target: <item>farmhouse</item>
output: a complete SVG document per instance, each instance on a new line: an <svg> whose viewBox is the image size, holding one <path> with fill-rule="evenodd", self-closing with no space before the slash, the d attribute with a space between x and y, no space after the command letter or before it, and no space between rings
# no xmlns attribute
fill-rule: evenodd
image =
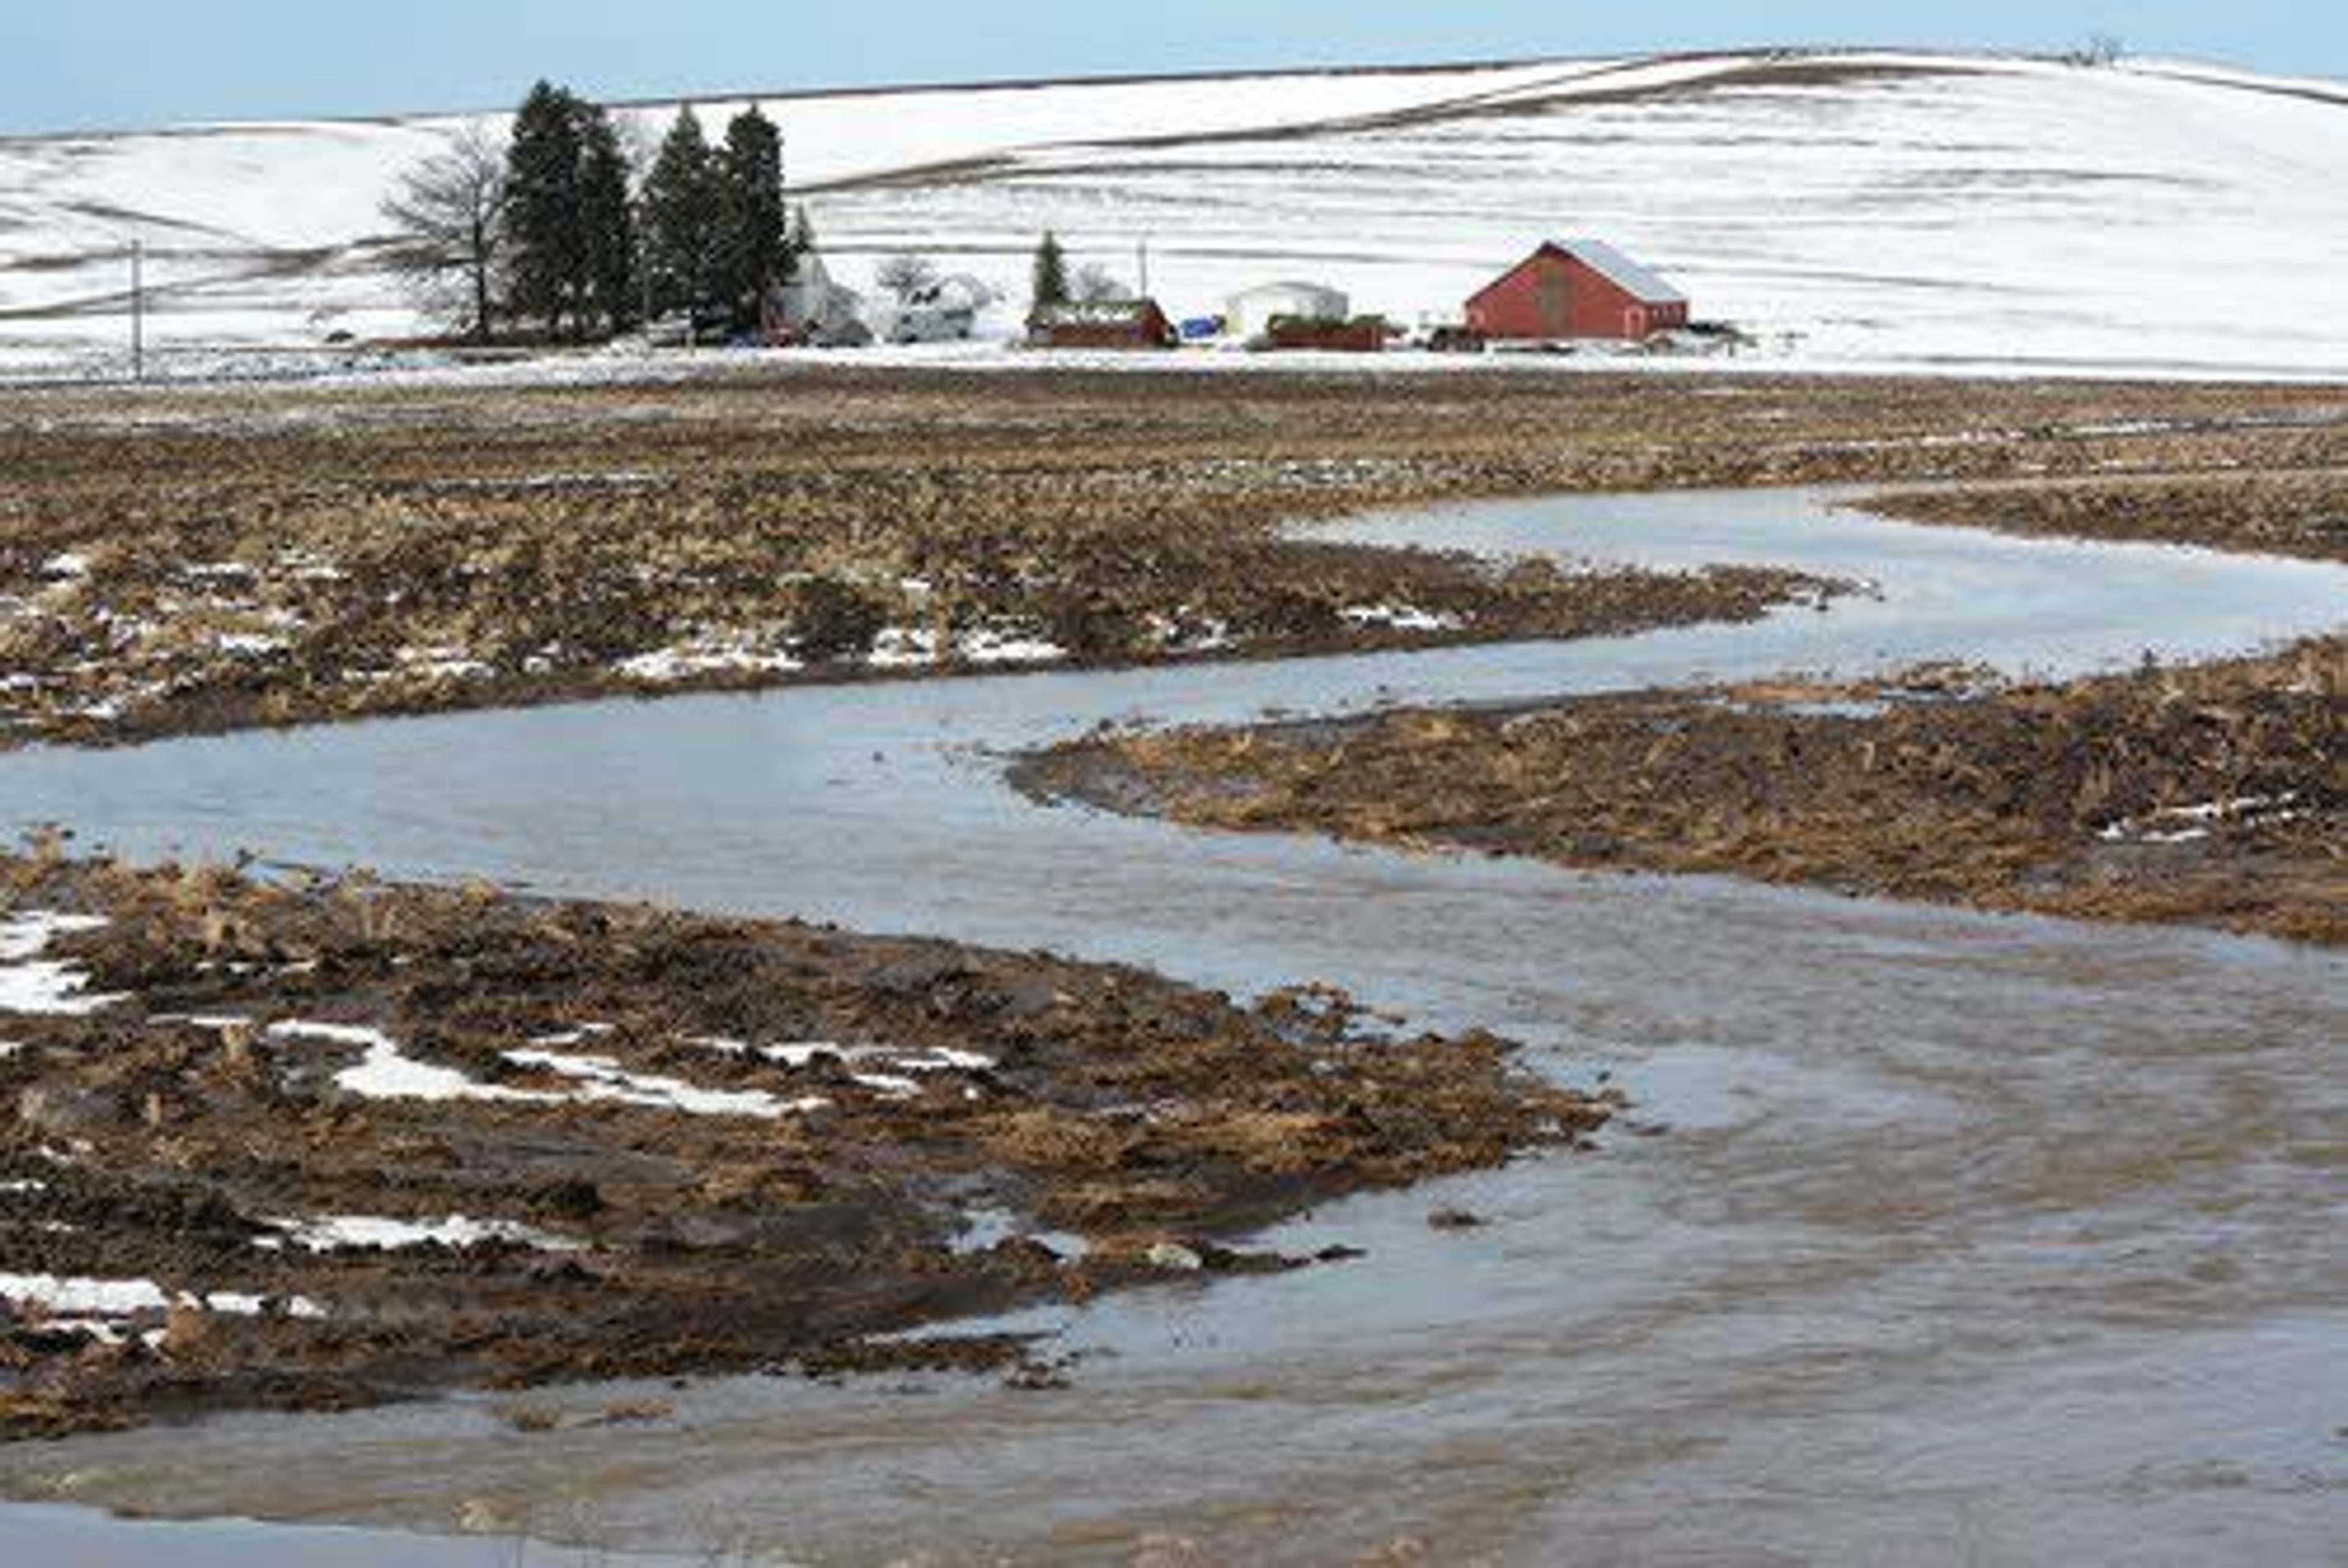
<svg viewBox="0 0 2348 1568"><path fill-rule="evenodd" d="M1079 302L1037 307L1029 321L1029 342L1034 347L1097 349L1161 349L1175 347L1179 340L1173 324L1155 301L1146 300Z"/></svg>
<svg viewBox="0 0 2348 1568"><path fill-rule="evenodd" d="M1577 339L1642 340L1655 333L1684 327L1689 323L1689 299L1653 271L1603 242L1587 239L1550 241L1469 301L1465 311L1469 330L1484 338L1503 341L1550 341Z"/></svg>
<svg viewBox="0 0 2348 1568"><path fill-rule="evenodd" d="M1226 330L1231 336L1250 342L1268 336L1275 321L1344 322L1350 316L1351 302L1345 292L1310 282L1284 282L1261 285L1229 297L1226 312Z"/></svg>

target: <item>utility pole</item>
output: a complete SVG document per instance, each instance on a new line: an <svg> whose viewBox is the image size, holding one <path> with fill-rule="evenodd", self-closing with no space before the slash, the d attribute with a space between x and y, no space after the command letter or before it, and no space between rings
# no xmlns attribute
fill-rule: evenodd
<svg viewBox="0 0 2348 1568"><path fill-rule="evenodd" d="M145 352L144 333L143 240L134 239L131 248L131 308L133 377L134 381L143 381Z"/></svg>
<svg viewBox="0 0 2348 1568"><path fill-rule="evenodd" d="M1140 240L1138 246L1138 261L1139 296L1144 299L1150 298L1149 243L1146 236Z"/></svg>

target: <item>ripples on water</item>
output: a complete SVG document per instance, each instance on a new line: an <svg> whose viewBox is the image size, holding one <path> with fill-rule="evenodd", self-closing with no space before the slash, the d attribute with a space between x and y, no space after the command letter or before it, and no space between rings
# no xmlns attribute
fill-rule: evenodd
<svg viewBox="0 0 2348 1568"><path fill-rule="evenodd" d="M9 1455L23 1485L77 1468L93 1501L448 1526L450 1498L578 1498L618 1540L677 1547L720 1521L846 1563L996 1545L1025 1561L1122 1561L1145 1536L1198 1542L1205 1561L1318 1563L1415 1539L1433 1560L2318 1562L2348 1532L2338 1423L2348 1399L2336 1195L2348 968L2329 954L2190 931L2133 930L1867 903L1717 881L1631 878L1181 829L1026 804L1000 784L1001 754L1114 720L1224 721L1414 701L1473 701L1957 658L2054 674L2246 648L2337 626L2348 598L2340 569L2163 548L2052 543L1882 523L1779 491L1510 503L1344 525L1340 537L1690 564L1742 559L1866 578L1881 594L1764 621L1592 642L600 704L0 759L0 821L60 820L133 854L253 847L287 859L817 918L1136 962L1237 993L1322 978L1428 1024L1499 1027L1570 1079L1612 1071L1671 1135L1327 1210L1279 1239L1366 1245L1362 1263L1035 1315L1088 1357L1074 1390L1045 1397L944 1383L923 1395L724 1381L689 1391L676 1429L516 1440L469 1404L304 1421L238 1419L200 1444L152 1432ZM1460 1236L1426 1228L1433 1203L1462 1203L1498 1223Z"/></svg>

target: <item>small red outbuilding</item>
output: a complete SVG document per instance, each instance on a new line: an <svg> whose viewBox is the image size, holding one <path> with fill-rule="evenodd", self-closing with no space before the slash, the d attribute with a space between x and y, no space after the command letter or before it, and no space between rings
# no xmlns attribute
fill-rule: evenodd
<svg viewBox="0 0 2348 1568"><path fill-rule="evenodd" d="M1110 349L1131 350L1165 349L1179 346L1179 337L1173 324L1154 300L1075 302L1037 307L1028 320L1030 346L1067 349Z"/></svg>
<svg viewBox="0 0 2348 1568"><path fill-rule="evenodd" d="M1465 308L1468 329L1485 338L1502 341L1551 341L1579 339L1642 340L1656 333L1684 327L1689 323L1690 300L1655 272L1601 241L1587 240L1549 241L1524 261L1473 297Z"/></svg>

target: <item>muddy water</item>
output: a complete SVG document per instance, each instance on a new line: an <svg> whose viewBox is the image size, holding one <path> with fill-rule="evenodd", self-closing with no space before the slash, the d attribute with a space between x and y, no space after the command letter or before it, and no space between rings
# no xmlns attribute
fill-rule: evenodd
<svg viewBox="0 0 2348 1568"><path fill-rule="evenodd" d="M448 1529L467 1508L562 1535L672 1551L741 1536L804 1560L1189 1561L1322 1563L1416 1540L1432 1560L2325 1562L2348 1531L2348 1265L2337 1238L2348 963L2267 942L1915 909L1715 882L1621 878L1187 831L1026 804L1000 786L998 753L1115 718L1231 719L1413 699L1494 700L1695 679L1970 658L2055 672L2248 646L2348 620L2348 573L2321 566L1908 528L1770 493L1516 504L1349 525L1347 533L1662 560L1761 559L1867 576L1881 597L1737 628L1413 656L822 691L443 719L0 762L0 823L57 818L129 851L235 848L435 876L482 872L557 892L633 894L1127 959L1235 990L1317 976L1432 1022L1503 1027L1573 1079L1612 1071L1669 1132L1424 1193L1334 1206L1283 1238L1365 1245L1364 1262L1276 1279L1163 1290L1037 1319L1086 1358L1072 1389L1042 1397L961 1383L836 1389L738 1380L685 1389L669 1428L518 1440L469 1402L325 1420L253 1419L0 1454L0 1488L113 1506ZM1432 1203L1463 1203L1496 1223L1466 1234L1427 1228Z"/></svg>

